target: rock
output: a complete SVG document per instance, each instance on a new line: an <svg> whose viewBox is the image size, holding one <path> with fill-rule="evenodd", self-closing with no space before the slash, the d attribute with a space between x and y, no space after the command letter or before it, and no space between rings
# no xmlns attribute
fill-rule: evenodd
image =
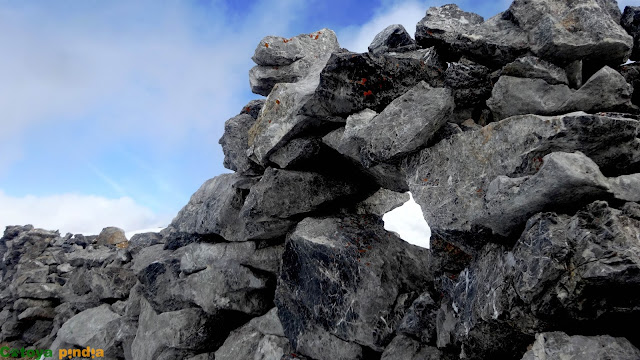
<svg viewBox="0 0 640 360"><path fill-rule="evenodd" d="M507 17L501 14L486 21L478 14L462 11L457 5L450 4L442 6L429 8L425 17L416 25L416 43L423 48L434 46L439 49L441 54L449 54L448 61L455 61L462 55L481 64L491 67L500 66L511 62L528 51L528 40L527 33L522 30Z"/></svg>
<svg viewBox="0 0 640 360"><path fill-rule="evenodd" d="M640 6L626 6L622 15L621 22L622 27L626 30L629 35L633 36L634 41L633 44L633 50L630 59L635 61L640 60Z"/></svg>
<svg viewBox="0 0 640 360"><path fill-rule="evenodd" d="M352 125L348 119L345 132L352 132L354 137L362 143L361 154L361 160L366 167L382 162L392 162L425 146L441 126L448 121L454 107L454 99L451 90L443 88L433 88L423 81L404 94L393 101L378 115L363 124Z"/></svg>
<svg viewBox="0 0 640 360"><path fill-rule="evenodd" d="M89 272L91 278L90 283L91 292L97 296L102 300L113 299L123 299L128 297L130 289L137 282L135 275L131 270L119 268L100 268L96 269L91 269Z"/></svg>
<svg viewBox="0 0 640 360"><path fill-rule="evenodd" d="M435 321L439 305L431 296L427 291L415 299L407 311L398 329L398 333L414 337L424 344L436 344L436 325ZM399 335L396 339L404 337Z"/></svg>
<svg viewBox="0 0 640 360"><path fill-rule="evenodd" d="M620 72L628 83L632 86L633 90L633 94L631 100L634 105L640 106L640 63L634 63L632 64L624 65L620 67Z"/></svg>
<svg viewBox="0 0 640 360"><path fill-rule="evenodd" d="M209 236L214 241L219 241L223 239L227 241L245 241L240 230L241 225L238 220L238 214L243 205L246 193L242 186L247 182L252 183L256 181L236 174L222 174L204 183L192 196L189 202L178 214L173 220L170 226L179 233L197 234Z"/></svg>
<svg viewBox="0 0 640 360"><path fill-rule="evenodd" d="M569 100L573 93L571 89L566 85L562 84L558 85L552 85L541 79L520 78L509 76L501 76L493 88L491 98L486 102L488 106L497 120L501 120L513 116L526 114L547 115L551 115L563 112L562 107Z"/></svg>
<svg viewBox="0 0 640 360"><path fill-rule="evenodd" d="M539 171L534 175L517 178L512 178L505 176L498 176L489 184L485 197L485 215L481 215L481 219L471 221L489 227L497 234L507 237L522 230L527 220L536 213L551 210L563 213L569 213L574 209L578 209L598 199L608 199L612 197L608 181L593 161L580 152L572 153L564 153L556 152L543 156Z"/></svg>
<svg viewBox="0 0 640 360"><path fill-rule="evenodd" d="M62 325L57 335L60 340L67 343L81 347L92 346L89 342L94 336L104 330L109 323L120 318L120 316L112 311L109 305L104 304L98 307L86 310L76 315Z"/></svg>
<svg viewBox="0 0 640 360"><path fill-rule="evenodd" d="M499 357L508 354L524 353L526 347L532 340L529 334L561 328L573 331L597 327L598 331L618 336L626 336L633 342L639 339L631 323L626 325L620 319L638 316L637 304L638 264L639 248L634 244L639 223L637 219L629 218L621 211L608 207L607 203L599 201L591 204L573 216L543 213L533 216L512 251L506 251L503 247L492 244L486 246L478 256L474 265L464 270L453 284L443 290L451 297L438 316L438 337L449 340L439 341L438 346L454 343L463 344L466 356L477 358Z"/></svg>
<svg viewBox="0 0 640 360"><path fill-rule="evenodd" d="M387 213L409 201L410 197L408 193L395 192L384 188L378 191L368 198L356 205L356 214L373 214L381 217Z"/></svg>
<svg viewBox="0 0 640 360"><path fill-rule="evenodd" d="M527 32L532 53L545 60L560 64L567 64L577 60L596 63L601 66L606 65L614 66L625 62L628 57L634 41L619 24L620 13L612 1L587 0L578 2L560 2L549 0L539 0L533 1L515 0L505 14L522 29Z"/></svg>
<svg viewBox="0 0 640 360"><path fill-rule="evenodd" d="M335 33L327 28L322 30L309 34L301 34L295 37L288 39L272 36L268 36L262 39L258 46L252 59L258 66L252 68L249 74L251 88L253 92L267 97L277 83L294 83L308 77L315 77L324 65L330 55L340 49Z"/></svg>
<svg viewBox="0 0 640 360"><path fill-rule="evenodd" d="M569 86L573 89L577 89L581 87L583 83L583 65L582 60L576 60L569 64L564 68L569 82Z"/></svg>
<svg viewBox="0 0 640 360"><path fill-rule="evenodd" d="M96 240L97 245L116 245L121 243L125 243L128 241L123 230L119 228L115 227L107 227L102 229Z"/></svg>
<svg viewBox="0 0 640 360"><path fill-rule="evenodd" d="M515 61L506 65L502 70L502 75L523 78L533 78L545 80L549 85L558 85L562 84L566 85L570 84L565 70L549 62L533 56L525 56L515 60Z"/></svg>
<svg viewBox="0 0 640 360"><path fill-rule="evenodd" d="M259 113L264 105L265 101L264 99L254 99L256 100L251 100L248 104L244 106L240 114L246 114L250 115L253 119L257 119Z"/></svg>
<svg viewBox="0 0 640 360"><path fill-rule="evenodd" d="M105 246L94 248L90 245L85 249L77 249L74 251L66 254L66 262L75 267L85 267L89 268L94 267L99 267L112 261L116 258L116 252Z"/></svg>
<svg viewBox="0 0 640 360"><path fill-rule="evenodd" d="M230 119L225 122L225 132L218 142L222 146L225 157L223 165L229 169L237 172L242 175L252 176L259 175L263 172L263 168L251 160L247 157L248 141L248 131L254 124L256 119L249 114L243 113Z"/></svg>
<svg viewBox="0 0 640 360"><path fill-rule="evenodd" d="M283 147L279 149L270 156L269 160L280 168L294 169L297 167L306 165L309 160L319 155L321 148L321 141L316 138L301 138L293 139Z"/></svg>
<svg viewBox="0 0 640 360"><path fill-rule="evenodd" d="M428 251L409 244L384 230L382 222L377 216L347 215L339 218L308 218L300 222L286 242L283 266L279 277L275 300L285 333L296 350L306 355L319 354L322 347L314 348L315 341L309 340L318 337L327 339L326 335L335 336L345 341L360 344L379 352L391 341L395 330L414 297L425 289L433 278ZM307 332L309 337L303 347L300 342ZM395 274L391 278L384 274ZM313 326L322 326L318 330Z"/></svg>
<svg viewBox="0 0 640 360"><path fill-rule="evenodd" d="M133 359L150 359L165 358L169 356L178 356L172 358L186 358L189 350L194 351L212 350L219 345L228 333L216 324L216 320L198 308L186 308L176 311L157 314L146 301L142 300L142 309L135 338L131 347Z"/></svg>
<svg viewBox="0 0 640 360"><path fill-rule="evenodd" d="M640 202L640 174L636 173L637 174L625 175L609 179L609 185L616 198L620 200L632 202Z"/></svg>
<svg viewBox="0 0 640 360"><path fill-rule="evenodd" d="M381 360L392 360L396 359L415 360L438 360L442 359L442 352L435 347L425 346L419 342L403 335L397 335L392 341L385 350L382 355Z"/></svg>
<svg viewBox="0 0 640 360"><path fill-rule="evenodd" d="M240 212L240 216L244 219L245 232L248 239L270 239L285 235L288 230L296 223L294 217L300 217L318 210L355 200L366 189L361 189L357 184L346 180L310 172L291 171L269 168L257 184L252 187ZM293 198L290 194L296 194Z"/></svg>
<svg viewBox="0 0 640 360"><path fill-rule="evenodd" d="M416 50L416 45L414 41L403 26L399 24L395 24L389 26L375 36L368 48L369 52L375 55L387 52L403 52Z"/></svg>
<svg viewBox="0 0 640 360"><path fill-rule="evenodd" d="M26 320L47 319L52 319L56 316L54 309L50 308L31 307L21 312L18 316L18 320Z"/></svg>
<svg viewBox="0 0 640 360"><path fill-rule="evenodd" d="M627 83L622 75L608 66L605 66L588 79L584 85L574 93L570 97L561 107L560 112L570 112L575 111L596 112L617 111L621 109L626 110L631 104L630 100L634 89Z"/></svg>
<svg viewBox="0 0 640 360"><path fill-rule="evenodd" d="M277 316L276 309L274 308L264 315L253 319L245 325L233 331L221 347L215 353L215 360L257 359L280 359L284 354L288 354L292 352L292 348L284 334L281 324Z"/></svg>
<svg viewBox="0 0 640 360"><path fill-rule="evenodd" d="M427 49L403 53L374 55L367 53L362 54L352 53L335 53L331 57L320 75L320 82L310 100L306 101L302 109L303 114L316 117L345 117L367 108L380 112L395 99L408 91L423 80L433 87L442 87L445 65L440 59L438 53L432 49Z"/></svg>
<svg viewBox="0 0 640 360"><path fill-rule="evenodd" d="M579 336L581 335L570 336L561 332L550 332L536 335L536 340L533 344L531 349L523 356L522 360L551 359L555 359L578 360L587 358L597 360L611 359L628 360L636 359L640 358L640 351L636 348L625 338L615 338L607 335L599 336Z"/></svg>
<svg viewBox="0 0 640 360"><path fill-rule="evenodd" d="M456 108L459 113L464 109L468 109L472 112L479 106L484 106L485 101L491 96L491 90L493 85L490 78L490 72L488 68L470 61L463 61L450 63L445 72L445 86L453 90ZM465 120L469 117L462 119Z"/></svg>
<svg viewBox="0 0 640 360"><path fill-rule="evenodd" d="M434 235L460 246L467 252L480 247L492 236L481 223L474 223L469 220L477 218L486 212L484 207L485 195L489 189L489 184L498 176L520 177L533 174L539 170L543 156L556 151L570 152L581 151L598 165L603 174L608 176L631 172L639 166L640 154L636 136L640 123L634 120L575 113L551 118L530 115L515 117L485 126L482 130L462 133L440 142L434 146L423 150L406 162L407 179L415 200L422 208L424 216Z"/></svg>
<svg viewBox="0 0 640 360"><path fill-rule="evenodd" d="M17 289L17 293L18 297L24 298L47 299L56 298L60 298L60 293L62 288L59 284L47 283L28 283L20 285Z"/></svg>
<svg viewBox="0 0 640 360"><path fill-rule="evenodd" d="M145 233L141 233L133 235L129 241L129 245L128 249L134 256L143 249L153 245L162 244L164 241L163 237L160 233L154 232L149 232Z"/></svg>

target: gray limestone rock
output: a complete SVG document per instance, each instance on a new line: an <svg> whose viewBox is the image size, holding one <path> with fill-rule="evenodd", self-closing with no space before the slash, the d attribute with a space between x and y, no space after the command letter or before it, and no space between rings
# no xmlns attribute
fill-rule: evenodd
<svg viewBox="0 0 640 360"><path fill-rule="evenodd" d="M243 107L240 113L241 114L247 114L251 116L252 118L257 119L259 113L264 105L265 100L263 99L255 99L257 100L252 100Z"/></svg>
<svg viewBox="0 0 640 360"><path fill-rule="evenodd" d="M256 119L246 112L230 119L225 122L225 130L223 135L218 142L222 147L225 156L223 165L227 168L246 176L260 175L263 171L262 167L251 160L247 157L248 141L248 131L254 124Z"/></svg>
<svg viewBox="0 0 640 360"><path fill-rule="evenodd" d="M630 59L636 61L640 60L640 6L626 6L622 15L621 22L621 26L626 30L629 35L633 36L634 41L633 50Z"/></svg>
<svg viewBox="0 0 640 360"><path fill-rule="evenodd" d="M395 24L389 26L375 36L372 42L368 47L368 51L373 54L378 54L388 52L403 52L416 50L416 45L414 41L403 26L399 24Z"/></svg>
<svg viewBox="0 0 640 360"><path fill-rule="evenodd" d="M449 120L454 107L454 98L451 90L443 88L433 88L423 81L390 103L381 113L362 124L350 125L349 120L353 121L354 117L348 118L345 133L350 132L362 145L360 150L362 164L367 167L380 162L393 162L425 146L441 126Z"/></svg>
<svg viewBox="0 0 640 360"><path fill-rule="evenodd" d="M566 113L574 111L599 112L616 111L620 109L627 109L631 104L631 97L634 89L627 83L622 75L608 66L605 66L593 75L575 92L570 97L561 107L559 111Z"/></svg>
<svg viewBox="0 0 640 360"><path fill-rule="evenodd" d="M229 336L224 343L215 353L215 360L257 359L279 359L285 354L289 354L293 351L288 340L285 336L275 308L274 308L264 315L253 319L243 326L233 331Z"/></svg>
<svg viewBox="0 0 640 360"><path fill-rule="evenodd" d="M455 102L457 112L464 112L463 109L469 109L473 112L478 106L484 107L485 102L491 95L492 85L489 68L464 59L459 62L449 63L445 75L445 86L453 91ZM460 122L469 119L468 118L456 119Z"/></svg>
<svg viewBox="0 0 640 360"><path fill-rule="evenodd" d="M119 228L115 227L104 227L96 239L96 244L101 245L116 245L122 243L124 243L128 241L123 230Z"/></svg>
<svg viewBox="0 0 640 360"><path fill-rule="evenodd" d="M133 235L129 241L129 245L128 249L133 256L134 256L143 249L151 246L164 243L164 240L162 234L154 232L149 232L145 233L141 233Z"/></svg>
<svg viewBox="0 0 640 360"><path fill-rule="evenodd" d="M58 331L57 335L60 340L64 342L82 347L94 346L88 342L97 334L103 331L109 323L120 318L120 315L113 312L108 304L104 304L98 307L86 310L76 315L64 323Z"/></svg>
<svg viewBox="0 0 640 360"><path fill-rule="evenodd" d="M570 2L547 0L514 0L507 12L511 20L527 33L532 52L542 59L561 64L566 64L578 60L613 66L623 63L628 57L634 41L619 24L620 14L614 1L608 0L585 0Z"/></svg>
<svg viewBox="0 0 640 360"><path fill-rule="evenodd" d="M524 78L535 78L545 80L548 84L555 85L563 84L570 85L565 70L549 62L533 56L525 56L515 60L515 61L504 66L502 70L502 75Z"/></svg>
<svg viewBox="0 0 640 360"><path fill-rule="evenodd" d="M379 352L390 342L396 329L414 298L425 289L433 279L430 254L427 250L409 244L383 229L382 221L376 216L358 215L346 215L338 218L308 218L299 223L294 232L288 237L283 258L283 266L279 277L275 300L285 333L297 350L311 357L317 356L322 348L314 348L309 342L301 341L305 336L326 338L322 331L346 341L366 346Z"/></svg>
<svg viewBox="0 0 640 360"><path fill-rule="evenodd" d="M525 114L548 115L552 115L561 112L562 107L569 99L574 92L565 84L553 85L542 79L530 78L524 78L509 76L501 76L493 88L491 98L486 102L488 106L497 120L501 120L512 116Z"/></svg>
<svg viewBox="0 0 640 360"><path fill-rule="evenodd" d="M409 201L410 197L408 193L401 193L382 188L368 198L356 205L356 213L361 214L373 214L381 217L385 214Z"/></svg>
<svg viewBox="0 0 640 360"><path fill-rule="evenodd" d="M555 151L571 152L580 151L594 161L606 176L628 173L637 168L640 158L638 132L640 123L635 120L574 113L565 116L543 117L530 115L514 117L485 126L479 131L465 132L448 138L410 158L405 164L409 186L416 202L421 205L425 219L435 235L461 246L468 251L484 244L491 236L481 224L474 224L470 219L478 218L486 211L484 207L485 197L491 182L498 176L520 177L533 174L538 171L545 155Z"/></svg>
<svg viewBox="0 0 640 360"><path fill-rule="evenodd" d="M251 88L253 92L267 97L277 83L294 83L308 77L315 77L324 65L330 55L340 49L335 33L327 28L322 30L309 34L302 34L289 39L273 36L267 36L260 41L252 58L258 66L252 68L249 74Z"/></svg>
<svg viewBox="0 0 640 360"><path fill-rule="evenodd" d="M295 169L297 166L306 165L309 160L319 155L321 148L321 142L318 138L308 137L298 138L292 140L284 146L276 151L270 156L269 160L280 168Z"/></svg>
<svg viewBox="0 0 640 360"><path fill-rule="evenodd" d="M528 51L528 38L526 33L502 13L486 21L478 14L462 11L457 5L449 4L438 7L430 7L425 16L416 26L416 43L423 48L433 46L442 49L441 53L450 55L454 62L456 57L463 55L481 64L491 67L501 66L514 60Z"/></svg>
<svg viewBox="0 0 640 360"><path fill-rule="evenodd" d="M617 177L609 179L609 185L616 198L617 199L630 202L640 202L640 174L636 173L637 174L624 175Z"/></svg>
<svg viewBox="0 0 640 360"><path fill-rule="evenodd" d="M131 270L114 267L109 268L94 268L89 271L91 292L102 300L124 299L128 297L130 289L137 282L135 275Z"/></svg>
<svg viewBox="0 0 640 360"><path fill-rule="evenodd" d="M570 336L561 332L549 332L536 335L536 340L522 358L522 360L554 359L573 360L589 359L596 360L614 359L619 360L631 360L640 358L640 351L635 347L625 338L617 338L605 335L599 336L584 336L578 335Z"/></svg>

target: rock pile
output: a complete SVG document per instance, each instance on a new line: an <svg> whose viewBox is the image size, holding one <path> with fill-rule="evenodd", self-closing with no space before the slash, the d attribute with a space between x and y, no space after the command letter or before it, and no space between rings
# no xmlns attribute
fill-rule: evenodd
<svg viewBox="0 0 640 360"><path fill-rule="evenodd" d="M552 359L640 359L640 336L636 328L640 314L640 65L623 63L638 56L640 8L628 6L622 15L614 0L515 0L508 10L488 20L452 5L431 8L418 24L414 41L401 25L392 25L376 36L366 54L341 49L334 33L327 29L290 38L268 36L258 43L250 76L251 89L267 98L250 102L237 116L226 121L223 139L224 165L235 172L207 180L163 232L136 235L126 244L117 230L108 228L96 240L20 226L7 227L1 241L0 342L51 349L98 347L111 359ZM431 249L416 248L384 229L380 215L404 202L410 189L432 230Z"/></svg>

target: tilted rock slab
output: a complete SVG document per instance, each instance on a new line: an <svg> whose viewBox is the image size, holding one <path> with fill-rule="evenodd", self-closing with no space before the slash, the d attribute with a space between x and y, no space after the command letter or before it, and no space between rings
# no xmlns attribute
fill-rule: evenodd
<svg viewBox="0 0 640 360"><path fill-rule="evenodd" d="M487 125L479 131L467 132L455 135L409 158L405 165L409 185L416 202L421 205L424 217L435 235L462 246L468 250L481 247L492 235L481 222L473 219L480 219L485 212L485 196L492 181L499 176L520 177L533 174L539 170L545 155L555 151L575 152L580 151L594 161L605 175L625 173L637 167L640 160L640 141L637 137L640 126L640 121L575 113L556 117L545 117L530 115L518 116Z"/></svg>
<svg viewBox="0 0 640 360"><path fill-rule="evenodd" d="M285 333L297 350L303 354L320 359L329 359L331 352L324 349L340 347L340 343L326 339L335 337L352 344L343 351L356 351L354 358L360 358L358 349L366 354L367 349L381 352L390 341L406 310L417 295L428 287L433 278L429 252L425 249L410 245L384 229L381 220L375 215L346 215L334 218L308 218L299 223L294 232L288 237L283 258L283 266L279 277L275 300ZM343 352L338 358L349 358Z"/></svg>

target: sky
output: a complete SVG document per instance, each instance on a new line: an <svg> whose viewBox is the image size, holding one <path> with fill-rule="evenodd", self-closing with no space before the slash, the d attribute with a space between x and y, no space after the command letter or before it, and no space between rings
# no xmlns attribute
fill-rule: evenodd
<svg viewBox="0 0 640 360"><path fill-rule="evenodd" d="M155 0L56 0L0 0L0 182L0 226L30 223L37 227L74 233L96 234L105 226L118 226L128 232L166 226L204 181L229 170L222 168L223 154L218 142L227 119L236 115L248 101L262 97L250 92L248 72L253 65L251 57L261 38L268 35L289 37L327 27L336 32L341 46L353 51L364 52L375 35L389 25L399 23L413 36L416 24L431 6L443 5L452 1L381 0L366 1L336 0L275 1ZM487 18L507 9L509 1L464 0L456 2L463 10L476 12ZM640 4L640 0L625 0L620 5Z"/></svg>

